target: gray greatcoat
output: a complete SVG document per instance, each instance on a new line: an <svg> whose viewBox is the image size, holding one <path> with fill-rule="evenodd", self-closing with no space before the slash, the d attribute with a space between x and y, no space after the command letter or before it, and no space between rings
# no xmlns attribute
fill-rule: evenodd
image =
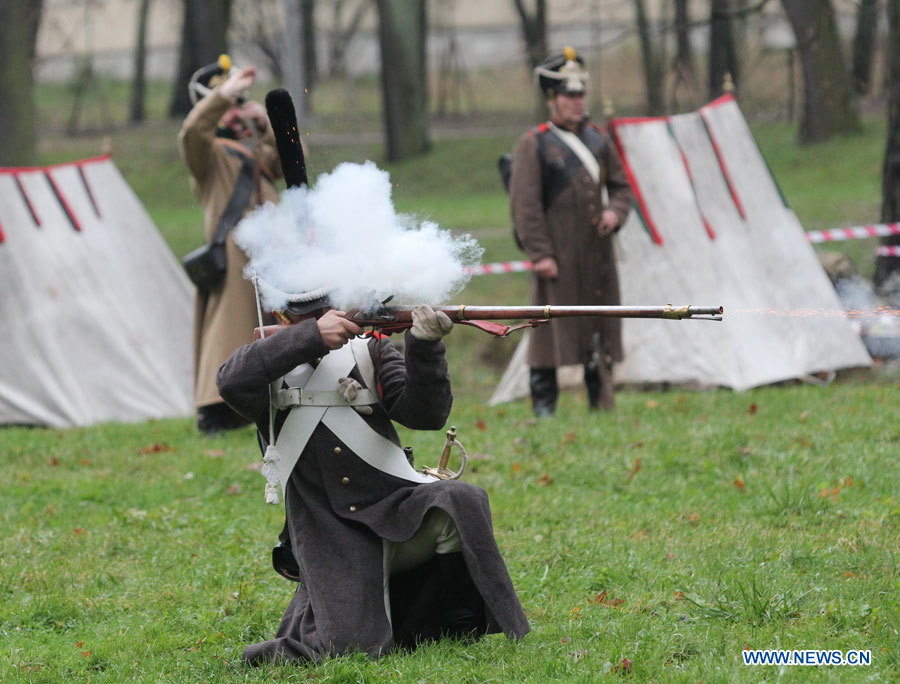
<svg viewBox="0 0 900 684"><path fill-rule="evenodd" d="M218 122L233 102L221 96L217 89L197 103L185 119L178 138L180 152L190 172L191 185L204 210L204 236L207 243L211 240L219 220L233 192L243 159L230 153L229 149L255 157L257 171L256 178L247 211L263 203L277 201L279 195L272 179L282 174L271 128L267 130L254 149L247 142L241 143L216 136ZM227 270L221 285L209 292L197 291L195 301L194 338L195 405L199 407L221 402L215 383L216 371L234 349L251 341L253 328L258 324L255 295L252 284L243 277L243 269L247 262L246 256L234 243L230 233L226 241Z"/></svg>
<svg viewBox="0 0 900 684"><path fill-rule="evenodd" d="M486 605L488 633L502 631L510 638L523 637L530 629L493 536L487 493L463 480L416 484L386 474L368 465L322 424L318 424L292 472L285 493L286 522L282 540L291 542L302 580L283 617L274 639L246 647L243 658L252 662L281 658L320 660L322 656L360 650L376 656L409 639L399 639L386 614L383 586L383 542L406 542L416 533L429 509L438 508L449 514L458 528L466 568ZM392 419L412 429L440 429L448 417L452 400L443 342L420 341L407 333L405 357L385 338L369 340L369 348L383 397L372 415L363 417L372 429L399 445ZM268 436L268 383L328 353L314 320L309 319L235 351L218 373L219 392L236 411L255 421L262 435ZM426 606L433 604L434 578L419 576L408 581L391 582L391 604L403 593L406 605L419 605L419 623L402 627L406 635L440 635L440 625L431 624L438 616ZM283 410L276 418L276 431L288 414ZM357 367L350 376L365 385Z"/></svg>
<svg viewBox="0 0 900 684"><path fill-rule="evenodd" d="M632 193L619 156L606 132L587 122L578 133L600 163L600 180L596 184L581 163L572 180L545 208L543 204L543 174L537 137L546 127L542 126L527 132L519 138L514 151L510 182L510 203L513 226L530 259L535 262L545 257L554 257L558 267L558 279L546 280L533 276L531 294L532 305L620 305L619 286L611 236L600 236L598 231L604 206L601 192L605 184L609 197L608 207L617 214L620 226L624 223L632 203ZM545 368L584 363L589 360L594 333L600 333L600 350L613 361L622 360L621 321L613 318L570 318L553 320L551 324L537 327L531 333L527 365ZM571 152L551 130L543 134L543 151L545 163L557 169Z"/></svg>

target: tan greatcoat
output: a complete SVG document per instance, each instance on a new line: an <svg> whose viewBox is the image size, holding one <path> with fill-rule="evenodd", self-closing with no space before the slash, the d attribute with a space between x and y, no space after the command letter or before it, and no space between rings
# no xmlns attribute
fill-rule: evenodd
<svg viewBox="0 0 900 684"><path fill-rule="evenodd" d="M240 143L216 136L217 125L221 117L233 103L215 91L200 100L185 119L178 138L180 152L191 174L191 185L204 210L204 235L207 243L211 240L218 222L233 192L242 162L240 158L228 152L229 147L257 159L257 172L248 210L262 203L278 201L278 193L271 178L282 175L271 128L254 144L247 139ZM226 247L228 265L223 284L208 293L197 291L195 301L194 343L195 405L199 407L222 402L216 387L215 378L219 367L235 349L252 341L252 333L258 322L254 290L251 283L243 277L243 269L247 262L246 255L233 243L232 232L227 238Z"/></svg>
<svg viewBox="0 0 900 684"><path fill-rule="evenodd" d="M542 195L542 171L535 128L520 137L514 150L510 184L510 202L513 225L530 259L535 262L544 257L554 257L558 267L558 278L549 281L533 275L531 293L532 305L620 305L619 287L611 236L600 236L598 231L604 206L601 191L605 184L609 197L609 206L617 215L621 227L630 209L632 193L620 159L606 132L587 123L579 135L586 138L600 165L600 179L596 184L583 165L579 164L573 178L544 211ZM621 321L609 318L556 319L531 331L528 366L545 368L584 363L590 359L594 334L599 332L600 350L613 361L622 360ZM561 144L551 131L544 136L544 156L547 163L559 165L569 152L569 148ZM589 125L591 130L586 137L585 130Z"/></svg>

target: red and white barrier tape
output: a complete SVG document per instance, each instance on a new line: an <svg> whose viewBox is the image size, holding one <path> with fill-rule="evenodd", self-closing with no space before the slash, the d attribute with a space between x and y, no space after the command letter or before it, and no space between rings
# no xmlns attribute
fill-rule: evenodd
<svg viewBox="0 0 900 684"><path fill-rule="evenodd" d="M509 262L500 262L476 265L476 266L465 267L465 273L473 275L498 274L529 271L532 270L532 262L528 261L513 261Z"/></svg>
<svg viewBox="0 0 900 684"><path fill-rule="evenodd" d="M834 229L822 231L808 231L806 234L807 240L812 243L817 243L869 238L900 234L900 223L891 223L887 224L876 224Z"/></svg>
<svg viewBox="0 0 900 684"><path fill-rule="evenodd" d="M818 243L840 241L851 239L861 239L894 235L900 235L900 223L877 224L819 231L806 231L807 240L811 243ZM532 270L532 261L523 261L498 262L465 267L465 273L472 275L501 274L528 271ZM894 246L880 246L875 250L878 256L900 257L900 247Z"/></svg>

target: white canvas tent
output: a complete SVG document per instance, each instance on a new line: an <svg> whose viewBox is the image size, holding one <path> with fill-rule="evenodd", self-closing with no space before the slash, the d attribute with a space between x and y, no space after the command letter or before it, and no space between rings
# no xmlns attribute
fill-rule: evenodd
<svg viewBox="0 0 900 684"><path fill-rule="evenodd" d="M192 411L192 286L141 204L109 157L102 157L45 168L0 168L0 417L0 424L22 424L61 427L93 424L104 421L138 421L156 417L189 415Z"/></svg>
<svg viewBox="0 0 900 684"><path fill-rule="evenodd" d="M678 305L725 306L724 322L624 319L625 361L614 369L616 383L686 383L729 387L739 390L829 370L870 365L872 360L846 318L833 288L806 239L798 219L785 202L734 99L727 95L692 113L664 118L616 120L612 126L641 210L633 212L616 238L623 303L629 305ZM529 394L523 339L489 403L494 404ZM581 367L560 369L561 386L581 384Z"/></svg>

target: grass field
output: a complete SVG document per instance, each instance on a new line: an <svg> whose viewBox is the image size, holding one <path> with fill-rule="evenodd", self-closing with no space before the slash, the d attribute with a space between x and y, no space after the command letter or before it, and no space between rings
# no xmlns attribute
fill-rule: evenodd
<svg viewBox="0 0 900 684"><path fill-rule="evenodd" d="M615 414L588 414L583 392L566 393L554 420L534 422L524 401L490 409L484 404L516 342L490 339L460 328L447 339L456 400L451 419L473 459L467 479L490 493L496 536L534 631L517 645L495 635L475 644L442 643L372 661L360 656L334 659L319 667L242 668L238 658L244 644L270 637L293 588L269 569L268 553L282 522L279 507L264 506L254 434L248 428L217 439L200 438L189 419L62 430L7 428L0 431L0 467L5 476L0 508L0 683L280 681L375 682L584 682L629 680L654 682L893 681L900 679L900 498L900 429L895 416L900 378L884 371L843 373L827 388L790 383L746 392L620 392ZM516 136L505 131L437 141L432 155L389 166L399 209L422 214L453 230L474 231L491 261L518 257L508 232L506 202L493 163ZM807 229L877 220L884 122L871 119L860 137L799 149L788 124L755 125L754 132L785 193ZM154 121L140 128L112 131L113 156L177 255L200 242L200 217L174 146L177 123ZM871 650L871 665L863 667L746 667L741 662L743 648ZM526 303L527 275L473 279L460 300ZM315 175L343 160L381 159L381 145L319 144L310 135L310 164ZM42 142L43 162L61 161L99 153L102 137L48 135ZM443 435L402 431L421 463L436 458ZM871 241L851 247L860 269L870 268Z"/></svg>

